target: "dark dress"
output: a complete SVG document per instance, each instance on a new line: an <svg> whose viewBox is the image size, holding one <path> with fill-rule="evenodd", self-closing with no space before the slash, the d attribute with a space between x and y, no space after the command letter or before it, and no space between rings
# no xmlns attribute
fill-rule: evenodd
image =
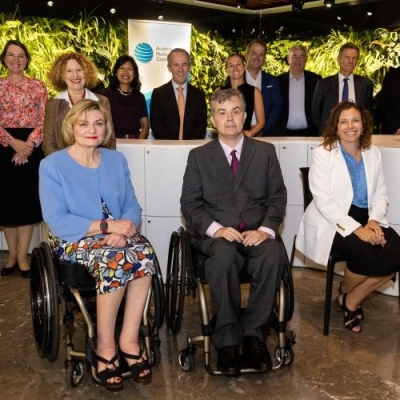
<svg viewBox="0 0 400 400"><path fill-rule="evenodd" d="M251 124L252 118L254 111L254 101L255 93L254 95L255 87L245 82L242 85L238 86L238 90L243 94L245 100L246 106L246 117L243 128L245 130L250 130L251 128ZM227 89L231 88L230 80L228 79L225 85L220 88L221 89Z"/></svg>
<svg viewBox="0 0 400 400"><path fill-rule="evenodd" d="M110 103L112 116L116 138L138 138L140 133L141 125L140 118L148 117L148 112L144 95L141 92L133 91L129 94L125 95L121 94L118 90L114 90L110 88L102 93L105 97L107 97Z"/></svg>
<svg viewBox="0 0 400 400"><path fill-rule="evenodd" d="M391 227L382 229L387 242L384 247L377 245L375 246L361 240L357 236L352 234L344 238L337 232L332 245L332 250L342 255L347 261L347 266L350 271L356 274L367 276L374 276L378 277L391 275L399 271L400 267L400 237ZM368 209L364 208L360 208L352 205L348 214L363 226L367 224L368 220Z"/></svg>
<svg viewBox="0 0 400 400"><path fill-rule="evenodd" d="M38 170L40 161L44 157L41 146L35 148L32 154L28 158L28 163L17 166L11 162L13 156L15 152L11 146L4 147L0 145L0 167L2 178L2 188L0 192L0 226L12 227L26 225L36 224L42 221L42 216L38 192ZM4 128L14 137L21 140L26 141L33 128Z"/></svg>

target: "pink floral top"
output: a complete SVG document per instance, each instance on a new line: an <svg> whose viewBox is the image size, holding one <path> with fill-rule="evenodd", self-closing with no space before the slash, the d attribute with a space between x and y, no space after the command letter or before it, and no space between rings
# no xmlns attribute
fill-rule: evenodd
<svg viewBox="0 0 400 400"><path fill-rule="evenodd" d="M47 89L42 81L35 79L25 77L20 83L14 83L5 78L0 78L0 144L6 147L11 136L4 128L34 128L29 137L37 146L41 144L43 136L43 125L45 109L45 105L48 99Z"/></svg>

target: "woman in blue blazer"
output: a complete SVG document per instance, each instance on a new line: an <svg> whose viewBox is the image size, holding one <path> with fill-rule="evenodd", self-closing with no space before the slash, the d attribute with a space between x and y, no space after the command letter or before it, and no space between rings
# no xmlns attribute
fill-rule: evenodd
<svg viewBox="0 0 400 400"><path fill-rule="evenodd" d="M68 147L51 154L41 162L39 172L39 191L43 216L50 229L49 241L57 258L63 260L84 265L97 282L97 344L96 348L98 376L108 390L120 390L123 384L115 343L115 324L120 303L125 296L124 318L119 341L119 352L126 360L130 367L132 378L139 383L150 383L153 374L146 355L141 350L139 342L139 331L144 307L154 270L154 249L138 232L141 219L141 210L134 192L126 159L120 152L99 147L110 139L112 131L112 122L106 109L96 100L81 100L71 107L62 124L63 138Z"/></svg>

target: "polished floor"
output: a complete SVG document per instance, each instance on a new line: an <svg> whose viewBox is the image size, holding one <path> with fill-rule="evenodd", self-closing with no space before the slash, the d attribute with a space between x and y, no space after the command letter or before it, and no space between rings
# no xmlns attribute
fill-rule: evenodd
<svg viewBox="0 0 400 400"><path fill-rule="evenodd" d="M394 400L400 398L400 358L399 305L398 298L375 293L363 304L366 317L361 334L355 334L343 329L341 314L332 313L330 334L326 337L322 335L322 326L325 272L309 269L295 268L293 272L295 287L296 310L289 327L297 333L297 343L293 348L295 355L294 363L273 373L245 375L238 378L212 377L204 370L201 347L196 354L196 369L192 372L182 372L177 363L177 352L184 347L186 335L199 332L198 303L189 297L186 301L183 327L177 338L166 331L165 326L161 328L161 362L154 370L154 379L150 385L140 386L132 381L126 381L123 392L111 393L95 383L88 374L77 388L71 389L66 386L62 344L58 359L52 363L38 356L33 339L30 309L29 281L16 274L6 277L0 277L0 399L33 400L50 399L99 400L116 398L123 399L233 399L338 400ZM276 344L276 337L272 334L268 341L268 346L272 351ZM0 253L0 266L5 256Z"/></svg>

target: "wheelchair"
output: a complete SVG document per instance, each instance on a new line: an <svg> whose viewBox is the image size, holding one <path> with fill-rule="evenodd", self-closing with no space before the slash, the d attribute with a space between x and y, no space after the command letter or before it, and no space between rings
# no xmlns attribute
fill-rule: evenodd
<svg viewBox="0 0 400 400"><path fill-rule="evenodd" d="M179 352L178 360L181 370L188 372L194 370L196 361L194 355L197 349L196 344L203 343L205 369L212 376L225 375L220 371L215 370L211 364L211 339L214 317L210 318L206 297L204 271L204 263L207 257L202 253L191 248L188 235L183 227L173 232L170 239L165 292L166 304L166 325L174 335L178 334L181 328L185 297L191 295L196 298L196 291L199 295L199 303L201 318L201 335L187 337L187 347ZM275 362L272 369L274 371L293 363L295 357L292 347L295 343L296 333L287 329L287 323L291 320L294 310L294 294L293 281L290 266L288 261L284 270L276 296L273 309L269 317L268 324L277 334L278 343L274 351ZM241 364L241 374L250 373L267 372L246 367L245 362ZM249 283L251 278L244 267L240 274L241 283ZM276 240L281 240L279 236ZM266 329L266 334L270 331Z"/></svg>
<svg viewBox="0 0 400 400"><path fill-rule="evenodd" d="M96 383L100 383L97 373L97 362L95 353L96 343L96 287L94 278L90 275L83 265L56 260L47 241L32 250L31 261L30 294L32 321L35 341L38 353L41 358L46 358L51 362L56 360L58 355L61 323L59 319L61 313L65 354L65 382L68 387L73 388L79 385L83 381L85 369L89 372ZM165 301L162 275L156 255L154 255L154 265L156 273L153 277L146 301L140 331L141 348L145 349L150 365L157 366L161 360L159 332L164 320L165 310ZM75 349L74 340L77 335L76 328L78 320L76 318L80 312L86 326L86 336L83 348ZM127 364L122 357L120 363L123 373L123 378L130 378L130 372ZM122 323L123 306L122 302L117 319L116 328L117 337Z"/></svg>

